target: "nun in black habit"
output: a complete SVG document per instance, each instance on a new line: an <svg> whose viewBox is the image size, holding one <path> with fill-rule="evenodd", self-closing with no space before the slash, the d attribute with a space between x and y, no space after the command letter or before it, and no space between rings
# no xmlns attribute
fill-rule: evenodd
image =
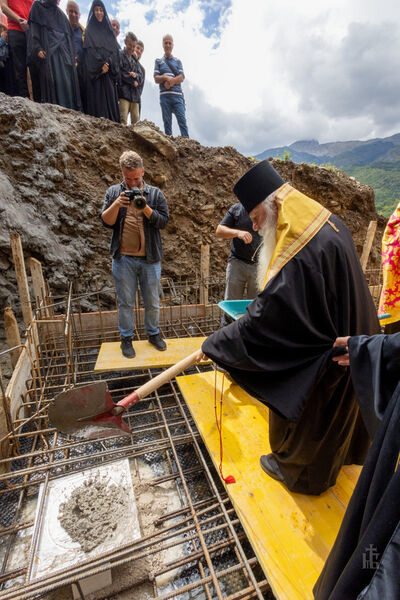
<svg viewBox="0 0 400 600"><path fill-rule="evenodd" d="M104 117L116 122L120 122L117 85L119 81L119 47L105 7L101 0L94 0L89 13L83 46L82 60L80 66L80 75L82 83L82 93L85 113L97 117Z"/></svg>
<svg viewBox="0 0 400 600"><path fill-rule="evenodd" d="M234 192L251 217L255 229L264 226L255 222L266 198L270 196L278 215L273 233L274 250L267 269L262 290L248 307L244 316L208 337L202 346L202 351L228 372L235 382L271 409L269 419L269 437L272 453L260 458L261 467L271 476L285 484L291 491L307 494L319 494L334 484L342 464L362 464L369 446L369 438L361 418L349 374L331 360L333 343L338 335L379 332L379 325L375 308L350 234L343 222L321 205L286 183L267 161L262 161L246 173L234 187Z"/></svg>
<svg viewBox="0 0 400 600"><path fill-rule="evenodd" d="M321 574L314 588L314 597L319 600L400 600L400 469L398 464L400 448L400 333L391 335L359 336L337 340L338 344L348 343L349 356L342 358L340 364L346 365L350 359L352 378L357 392L361 410L365 416L369 430L374 439L345 515L336 540Z"/></svg>
<svg viewBox="0 0 400 600"><path fill-rule="evenodd" d="M69 108L77 110L82 110L79 86L75 62L75 54L72 30L66 15L57 7L57 0L35 0L32 5L28 21L29 25L27 45L27 57L31 72L34 95L34 99L40 102L57 104Z"/></svg>

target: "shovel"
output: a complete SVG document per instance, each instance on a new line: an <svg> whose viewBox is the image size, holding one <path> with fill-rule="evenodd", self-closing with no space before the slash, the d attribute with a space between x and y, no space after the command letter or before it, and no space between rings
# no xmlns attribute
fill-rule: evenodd
<svg viewBox="0 0 400 600"><path fill-rule="evenodd" d="M122 434L131 435L131 430L122 418L122 413L127 409L141 400L196 362L198 350L161 373L115 404L112 399L106 382L101 381L84 386L72 388L58 394L49 406L49 418L53 426L61 432L67 434L72 434L88 439Z"/></svg>

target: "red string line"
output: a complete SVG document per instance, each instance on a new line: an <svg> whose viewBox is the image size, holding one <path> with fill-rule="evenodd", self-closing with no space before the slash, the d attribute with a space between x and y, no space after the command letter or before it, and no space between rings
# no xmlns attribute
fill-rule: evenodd
<svg viewBox="0 0 400 600"><path fill-rule="evenodd" d="M221 477L226 484L236 483L235 479L231 474L224 478L222 470L223 454L222 429L222 410L223 402L224 384L224 380L225 372L223 372L222 377L221 392L219 406L219 414L218 416L217 403L217 369L218 368L214 367L214 408L216 423L217 428L219 435L220 457L219 470Z"/></svg>

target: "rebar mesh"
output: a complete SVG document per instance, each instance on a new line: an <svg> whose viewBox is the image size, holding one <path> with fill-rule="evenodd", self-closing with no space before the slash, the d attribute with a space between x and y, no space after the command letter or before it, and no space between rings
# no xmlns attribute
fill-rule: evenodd
<svg viewBox="0 0 400 600"><path fill-rule="evenodd" d="M379 309L379 304L383 281L382 278L382 267L374 269L366 269L365 275L370 291L377 310Z"/></svg>
<svg viewBox="0 0 400 600"><path fill-rule="evenodd" d="M174 553L154 574L155 594L166 598L223 599L242 592L245 598L270 598L267 583L225 492L182 397L174 383L168 383L144 400L129 409L124 417L132 432L131 436L116 436L99 440L79 440L56 432L47 419L47 405L57 393L69 387L101 379L107 381L113 400L117 401L158 373L159 369L151 369L94 374L93 369L101 343L119 339L116 318L100 304L103 295L109 306L110 290L95 293L98 304L96 313L82 314L82 307L89 303L89 297L73 295L72 289L66 301L39 308L35 314L40 339L34 341L31 376L27 382L21 409L6 440L13 448L14 456L0 461L9 470L0 477L0 600L44 597L59 588L88 575L162 553ZM151 529L139 540L109 554L52 574L40 581L30 579L33 557L30 551L39 485L47 486L52 479L117 460L128 457L135 477L159 491L166 489L174 495L174 504L155 520ZM198 306L200 285L207 285L209 300L222 299L223 282L210 279L206 282L163 281L163 312L161 316L161 332L164 337L207 336L219 327L220 311L216 306ZM139 307L135 312L136 338L145 339L142 314ZM211 368L196 366L187 371L192 373Z"/></svg>

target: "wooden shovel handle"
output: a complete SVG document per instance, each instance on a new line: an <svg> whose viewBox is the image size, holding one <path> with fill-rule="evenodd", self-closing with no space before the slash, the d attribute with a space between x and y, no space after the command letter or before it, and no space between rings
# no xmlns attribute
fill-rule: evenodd
<svg viewBox="0 0 400 600"><path fill-rule="evenodd" d="M198 350L167 369L141 386L136 390L118 402L112 412L117 409L119 415L125 409L149 395L154 391L172 379L177 375L195 363L198 355Z"/></svg>

